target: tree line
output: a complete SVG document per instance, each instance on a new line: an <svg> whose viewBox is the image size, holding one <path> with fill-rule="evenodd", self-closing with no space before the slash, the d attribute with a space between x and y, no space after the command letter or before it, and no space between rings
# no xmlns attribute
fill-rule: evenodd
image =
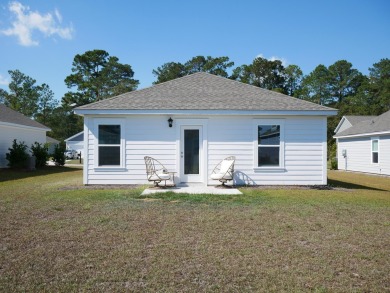
<svg viewBox="0 0 390 293"><path fill-rule="evenodd" d="M334 128L343 115L379 115L390 110L390 59L386 58L380 60L369 68L369 75L364 75L346 60L340 60L327 67L321 64L308 74L304 75L300 67L292 64L284 66L280 60L271 60L261 57L256 57L251 63L234 67L235 63L227 57L196 56L183 63L177 62L168 62L151 71L157 79L152 83L157 84L197 72L206 72L288 95L301 99L338 109L338 116L328 118L328 143L332 149L333 143L332 137ZM73 108L138 89L139 81L135 79L131 65L120 63L118 58L103 50L92 50L75 56L71 68L71 72L64 81L69 90L62 98L60 102L54 99L54 93L47 84L37 85L34 79L17 70L8 70L11 80L8 91L0 89L0 102L21 113L51 128L49 135L57 139L62 140L82 130L82 119L73 113Z"/></svg>

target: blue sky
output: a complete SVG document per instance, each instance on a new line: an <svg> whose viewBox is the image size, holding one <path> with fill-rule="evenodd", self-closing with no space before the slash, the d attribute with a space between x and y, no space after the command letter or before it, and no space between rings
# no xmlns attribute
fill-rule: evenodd
<svg viewBox="0 0 390 293"><path fill-rule="evenodd" d="M345 59L364 74L368 74L368 68L383 58L390 58L390 1L384 0L351 1L347 0L309 1L253 1L207 0L189 1L171 0L157 1L58 0L10 1L0 0L0 87L6 89L9 78L7 71L17 69L37 80L39 84L46 83L50 86L59 100L67 90L64 81L65 77L71 73L71 66L74 56L95 49L102 49L119 58L119 62L131 65L140 84L139 88L150 86L155 79L152 70L169 61L184 62L197 55L218 57L227 56L238 66L251 63L256 56L281 59L287 64L298 64L307 75L319 64L330 65L338 60Z"/></svg>

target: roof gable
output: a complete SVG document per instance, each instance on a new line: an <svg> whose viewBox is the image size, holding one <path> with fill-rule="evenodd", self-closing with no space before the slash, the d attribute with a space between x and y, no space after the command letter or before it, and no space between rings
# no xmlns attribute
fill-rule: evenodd
<svg viewBox="0 0 390 293"><path fill-rule="evenodd" d="M207 73L201 72L179 78L143 89L126 93L118 96L93 103L76 108L76 112L79 110L229 110L262 111L334 111L334 109L323 106L275 92Z"/></svg>
<svg viewBox="0 0 390 293"><path fill-rule="evenodd" d="M336 133L346 130L346 129L351 127L356 124L363 121L373 119L377 117L378 116L352 116L346 115L348 116L343 116L339 123L334 131Z"/></svg>
<svg viewBox="0 0 390 293"><path fill-rule="evenodd" d="M3 104L0 104L0 123L2 122L20 125L23 126L38 128L43 129L49 131L50 129L42 124L27 117L20 113L9 108Z"/></svg>
<svg viewBox="0 0 390 293"><path fill-rule="evenodd" d="M83 141L84 139L84 131L82 131L64 140L65 141L67 142L72 141Z"/></svg>

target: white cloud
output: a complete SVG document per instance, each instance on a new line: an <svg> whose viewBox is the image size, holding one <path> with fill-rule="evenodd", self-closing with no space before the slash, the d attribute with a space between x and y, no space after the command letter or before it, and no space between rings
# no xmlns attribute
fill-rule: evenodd
<svg viewBox="0 0 390 293"><path fill-rule="evenodd" d="M0 85L6 86L10 83L9 82L8 78L7 78L0 74Z"/></svg>
<svg viewBox="0 0 390 293"><path fill-rule="evenodd" d="M16 36L20 45L27 46L35 46L39 44L37 40L33 38L33 34L36 30L41 33L46 37L57 35L64 39L72 39L73 30L73 26L61 27L62 17L57 9L52 13L41 14L40 12L35 11L31 11L29 7L22 4L19 2L15 1L9 3L8 9L13 15L15 19L11 24L10 28L0 31L3 34L7 36Z"/></svg>
<svg viewBox="0 0 390 293"><path fill-rule="evenodd" d="M287 66L289 63L287 59L282 57L274 56L272 56L268 58L264 57L264 55L260 53L255 57L257 58L259 57L264 58L270 61L280 60L281 61L283 66Z"/></svg>

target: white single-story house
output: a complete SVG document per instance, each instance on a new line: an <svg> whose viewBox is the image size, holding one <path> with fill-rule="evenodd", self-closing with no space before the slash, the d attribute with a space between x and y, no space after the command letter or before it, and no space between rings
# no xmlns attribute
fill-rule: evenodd
<svg viewBox="0 0 390 293"><path fill-rule="evenodd" d="M84 155L84 131L82 131L64 140L66 143L66 149L69 150L75 150L79 155L81 152L81 156L83 159Z"/></svg>
<svg viewBox="0 0 390 293"><path fill-rule="evenodd" d="M335 130L336 134L334 136L337 142L337 151L338 169L342 170L353 171L390 175L390 110L379 116L344 116ZM346 127L346 121L353 121L350 126Z"/></svg>
<svg viewBox="0 0 390 293"><path fill-rule="evenodd" d="M198 182L207 185L216 185L220 182L209 179L213 169L224 157L235 156L234 184L277 185L318 185L327 184L327 116L335 115L337 110L236 81L206 73L201 72L76 108L75 113L84 116L84 150L85 154L83 184L147 184L144 157L149 156L161 161L169 171L175 172L176 182Z"/></svg>
<svg viewBox="0 0 390 293"><path fill-rule="evenodd" d="M6 153L8 153L10 147L12 147L13 140L16 139L18 143L23 142L30 148L32 144L36 142L44 144L46 141L46 132L51 130L43 125L27 117L22 114L7 107L4 104L0 104L0 168L6 168L8 163L6 159Z"/></svg>

